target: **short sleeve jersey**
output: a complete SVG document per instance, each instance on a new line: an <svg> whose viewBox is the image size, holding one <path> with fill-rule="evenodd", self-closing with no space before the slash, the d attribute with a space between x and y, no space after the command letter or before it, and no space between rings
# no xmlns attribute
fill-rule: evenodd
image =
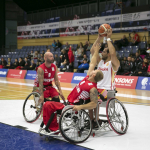
<svg viewBox="0 0 150 150"><path fill-rule="evenodd" d="M55 74L56 70L56 66L53 64L52 63L50 68L48 68L44 65L46 64L45 63L41 64L38 68L39 68L39 67L43 69L44 73L44 79L43 84L44 86L48 86L52 85L52 82L54 79ZM35 79L34 82L34 86L39 87L39 85L38 74L37 74Z"/></svg>
<svg viewBox="0 0 150 150"><path fill-rule="evenodd" d="M79 102L79 99L87 100L90 99L90 90L93 88L97 88L97 83L92 82L88 80L89 76L87 76L81 81L80 82L80 83L75 86L75 87L69 95L68 98L67 98L70 103L75 103Z"/></svg>

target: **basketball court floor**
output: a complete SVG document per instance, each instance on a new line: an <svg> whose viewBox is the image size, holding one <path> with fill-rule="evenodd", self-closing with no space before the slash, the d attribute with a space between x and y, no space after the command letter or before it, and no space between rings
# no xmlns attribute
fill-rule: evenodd
<svg viewBox="0 0 150 150"><path fill-rule="evenodd" d="M23 119L22 109L25 98L32 92L33 80L16 79L6 78L0 78L0 150L10 150L8 149L15 150L34 150L32 149L41 150L48 150L46 149L53 150L71 150L84 150L88 149L101 150L149 150L150 148L150 91L139 90L125 89L117 89L118 93L117 92L116 96L119 100L123 102L127 110L129 118L129 125L128 130L126 134L121 136L116 134L114 131L104 131L96 133L95 137L90 136L88 140L83 143L76 145L71 144L65 141L63 137L55 138L47 138L44 136L40 137L37 133L42 120L40 117L35 123L28 123ZM61 83L61 86L66 99L68 95L72 90L75 84Z"/></svg>

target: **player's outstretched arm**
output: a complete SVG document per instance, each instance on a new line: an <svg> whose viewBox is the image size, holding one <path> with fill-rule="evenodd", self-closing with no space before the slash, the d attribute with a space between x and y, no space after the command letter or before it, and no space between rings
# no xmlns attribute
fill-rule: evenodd
<svg viewBox="0 0 150 150"><path fill-rule="evenodd" d="M90 101L92 101L87 104L81 105L76 106L76 104L73 108L74 111L78 111L82 109L90 109L88 110L93 109L97 107L98 99L98 95L97 97L98 93L98 92L96 88L92 88L90 91Z"/></svg>
<svg viewBox="0 0 150 150"><path fill-rule="evenodd" d="M56 69L54 79L55 84L57 87L59 91L60 96L65 102L65 99L62 92L60 84L58 77L58 73L57 75L58 71L58 69L56 65Z"/></svg>
<svg viewBox="0 0 150 150"><path fill-rule="evenodd" d="M112 27L109 31L108 29L107 36L107 42L109 50L109 52L111 56L111 60L112 66L115 72L116 71L117 71L120 65L120 61L118 59L116 55L116 51L112 43L109 39L110 37L111 39L112 31Z"/></svg>
<svg viewBox="0 0 150 150"><path fill-rule="evenodd" d="M42 68L39 67L37 71L39 84L39 92L41 96L40 95L39 103L42 103L44 100L43 87L44 76L44 72Z"/></svg>
<svg viewBox="0 0 150 150"><path fill-rule="evenodd" d="M93 55L91 60L89 69L88 70L87 75L89 75L91 71L95 70L94 69L97 64L98 57L97 57L99 54L100 45L98 42L94 47L94 51L95 51Z"/></svg>

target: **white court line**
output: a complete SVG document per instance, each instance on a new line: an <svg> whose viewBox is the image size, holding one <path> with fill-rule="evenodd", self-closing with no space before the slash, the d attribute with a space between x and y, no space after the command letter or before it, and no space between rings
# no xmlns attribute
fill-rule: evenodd
<svg viewBox="0 0 150 150"><path fill-rule="evenodd" d="M135 95L123 94L116 93L116 96L122 97L133 98L137 99L150 100L150 97L142 96ZM0 81L0 83L12 84L19 85L33 86L33 84L25 83L12 82L8 81ZM72 88L61 87L62 90L66 90L71 91L74 89Z"/></svg>

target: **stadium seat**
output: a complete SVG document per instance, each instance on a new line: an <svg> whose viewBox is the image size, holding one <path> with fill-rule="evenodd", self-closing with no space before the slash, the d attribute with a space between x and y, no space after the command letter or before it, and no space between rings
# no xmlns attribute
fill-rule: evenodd
<svg viewBox="0 0 150 150"><path fill-rule="evenodd" d="M106 12L106 16L113 15L113 10L107 10Z"/></svg>
<svg viewBox="0 0 150 150"><path fill-rule="evenodd" d="M126 51L126 47L121 47L121 51L125 52Z"/></svg>
<svg viewBox="0 0 150 150"><path fill-rule="evenodd" d="M125 2L125 7L130 7L131 3L131 1L127 0L129 1Z"/></svg>
<svg viewBox="0 0 150 150"><path fill-rule="evenodd" d="M102 12L101 15L102 16L106 16L106 12Z"/></svg>
<svg viewBox="0 0 150 150"><path fill-rule="evenodd" d="M127 52L125 52L123 56L126 57L127 57L131 54L130 53L128 50Z"/></svg>
<svg viewBox="0 0 150 150"><path fill-rule="evenodd" d="M55 21L54 19L55 22L59 22L60 18L61 17L55 17Z"/></svg>
<svg viewBox="0 0 150 150"><path fill-rule="evenodd" d="M139 46L141 50L146 50L147 44L147 42L141 42L140 41Z"/></svg>
<svg viewBox="0 0 150 150"><path fill-rule="evenodd" d="M137 51L138 53L139 47L140 46L133 46L133 50L132 52L134 55Z"/></svg>
<svg viewBox="0 0 150 150"><path fill-rule="evenodd" d="M114 15L121 14L121 9L115 9L114 11Z"/></svg>
<svg viewBox="0 0 150 150"><path fill-rule="evenodd" d="M126 49L128 51L131 53L133 48L132 46L127 46Z"/></svg>
<svg viewBox="0 0 150 150"><path fill-rule="evenodd" d="M113 10L115 5L114 3L111 3L109 7L109 10Z"/></svg>

